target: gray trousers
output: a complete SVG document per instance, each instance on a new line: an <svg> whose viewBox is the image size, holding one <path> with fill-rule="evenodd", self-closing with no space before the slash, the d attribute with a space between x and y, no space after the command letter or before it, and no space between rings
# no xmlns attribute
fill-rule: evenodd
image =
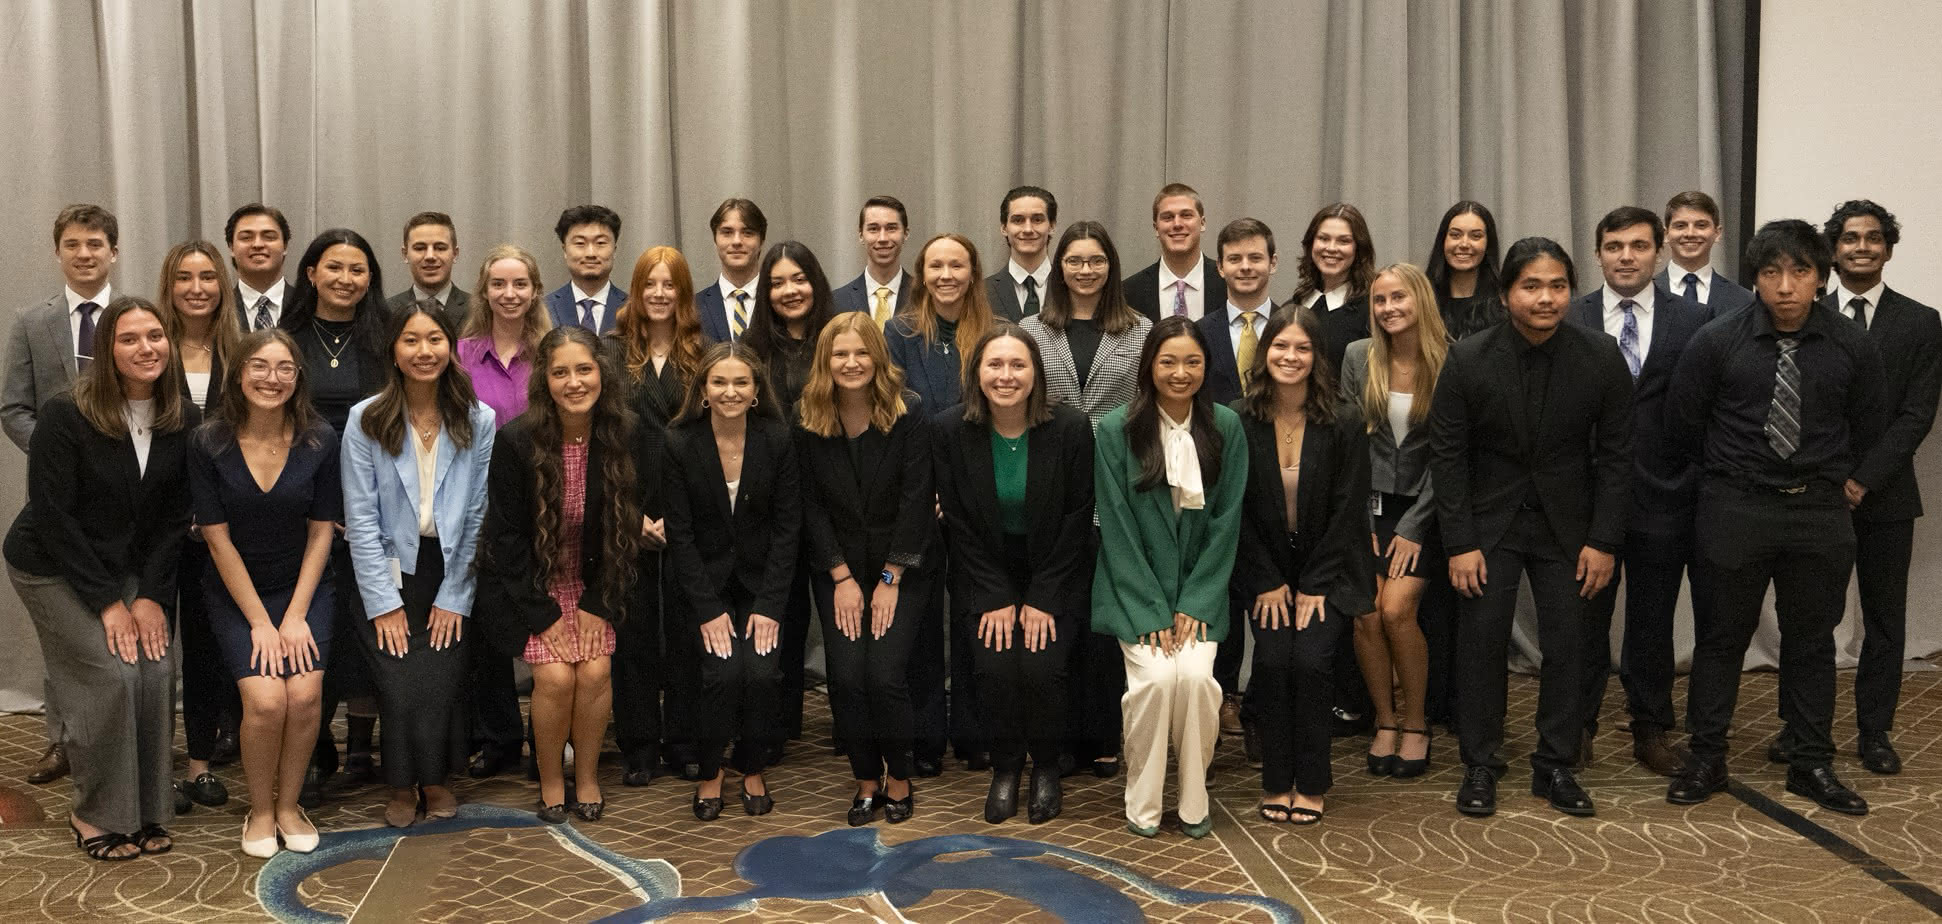
<svg viewBox="0 0 1942 924"><path fill-rule="evenodd" d="M173 818L171 767L174 724L173 679L177 650L172 640L167 657L160 661L142 659L127 665L109 651L100 616L81 601L64 578L28 575L9 566L8 575L35 626L44 657L50 697L62 705L60 734L72 764L73 814L91 824L118 833L130 834L147 824L165 824ZM132 580L125 599L133 599Z"/></svg>

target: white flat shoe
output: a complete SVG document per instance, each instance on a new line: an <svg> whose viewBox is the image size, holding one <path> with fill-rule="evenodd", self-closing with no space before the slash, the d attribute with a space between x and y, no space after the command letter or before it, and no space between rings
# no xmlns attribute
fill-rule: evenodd
<svg viewBox="0 0 1942 924"><path fill-rule="evenodd" d="M243 826L243 835L240 840L242 851L249 856L262 859L272 858L279 850L277 835L273 832L271 836L259 839L251 839L247 837L252 813L248 813Z"/></svg>
<svg viewBox="0 0 1942 924"><path fill-rule="evenodd" d="M313 830L309 833L293 833L285 831L277 824L277 833L282 839L284 848L296 853L307 854L315 850L320 843L320 836L314 824L300 808L299 813L306 823L310 823Z"/></svg>

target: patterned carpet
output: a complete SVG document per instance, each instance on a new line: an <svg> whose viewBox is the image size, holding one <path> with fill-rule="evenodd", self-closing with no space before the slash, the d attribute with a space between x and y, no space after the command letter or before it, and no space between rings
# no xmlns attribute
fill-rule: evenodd
<svg viewBox="0 0 1942 924"><path fill-rule="evenodd" d="M1196 842L1172 824L1152 841L1123 830L1121 779L1067 778L1064 816L1045 826L983 824L980 814L987 776L950 767L941 779L919 781L915 819L851 832L841 820L852 790L845 763L829 755L827 700L812 693L807 735L769 777L778 811L762 818L744 816L735 804L713 825L692 820L689 784L663 777L641 790L620 785L617 758L607 754L603 786L610 806L603 821L547 830L528 821L536 788L515 775L457 784L465 814L401 839L381 830L381 790L335 788L316 818L335 857L247 859L234 846L246 805L238 766L218 771L233 794L228 805L179 817L172 854L114 865L86 861L65 828L67 784L33 788L19 781L42 748L38 716L0 716L0 784L34 798L49 820L0 830L0 921L376 921L578 921L635 919L651 899L742 903L710 911L664 904L675 920L928 921L1050 920L1057 907L1069 918L1175 921L1890 921L1929 920L1942 877L1942 749L1934 741L1942 706L1942 671L1908 673L1897 740L1908 768L1898 777L1873 777L1854 761L1849 675L1843 674L1837 771L1875 807L1865 819L1829 813L1783 791L1784 769L1765 762L1764 747L1777 727L1774 674L1746 675L1730 762L1741 789L1688 809L1664 803L1664 782L1633 764L1622 722L1608 721L1583 781L1599 805L1596 819L1566 819L1527 793L1535 680L1513 677L1507 750L1513 768L1500 787L1500 813L1486 821L1459 817L1450 804L1460 774L1452 738L1434 742L1432 773L1410 782L1371 778L1359 769L1366 739L1338 739L1327 820L1308 829L1257 820L1258 774L1245 768L1236 741L1224 741L1216 764L1216 836ZM1620 715L1616 683L1606 715Z"/></svg>

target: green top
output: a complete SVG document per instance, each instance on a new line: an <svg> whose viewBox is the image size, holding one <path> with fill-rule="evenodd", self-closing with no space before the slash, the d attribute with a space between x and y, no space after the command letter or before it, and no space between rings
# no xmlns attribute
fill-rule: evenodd
<svg viewBox="0 0 1942 924"><path fill-rule="evenodd" d="M1005 438L994 428L991 432L991 446L996 493L1001 528L1007 535L1025 535L1029 528L1026 501L1029 430L1015 439Z"/></svg>
<svg viewBox="0 0 1942 924"><path fill-rule="evenodd" d="M1133 644L1143 635L1172 627L1174 613L1183 613L1206 625L1209 641L1223 641L1229 629L1228 587L1239 540L1242 504L1248 473L1248 446L1239 416L1227 407L1212 406L1216 428L1223 440L1219 481L1205 484L1205 508L1173 512L1171 491L1165 484L1148 491L1136 491L1141 467L1126 438L1127 407L1117 408L1100 421L1095 442L1095 497L1100 533L1092 596L1092 629Z"/></svg>

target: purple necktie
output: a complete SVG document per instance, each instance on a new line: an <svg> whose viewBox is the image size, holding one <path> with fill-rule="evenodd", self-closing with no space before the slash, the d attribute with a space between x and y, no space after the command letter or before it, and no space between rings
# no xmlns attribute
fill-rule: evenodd
<svg viewBox="0 0 1942 924"><path fill-rule="evenodd" d="M1188 315L1188 307L1186 299L1186 283L1183 279L1176 282L1176 296L1173 307L1173 315L1183 317Z"/></svg>
<svg viewBox="0 0 1942 924"><path fill-rule="evenodd" d="M92 359L92 351L96 325L94 316L99 306L91 301L85 301L78 307L81 317L76 346L77 371L85 371Z"/></svg>
<svg viewBox="0 0 1942 924"><path fill-rule="evenodd" d="M1636 303L1633 299L1624 299L1619 302L1619 308L1624 314L1622 330L1618 339L1622 354L1635 381L1639 377L1642 365L1642 360L1639 353L1639 330L1635 313Z"/></svg>

